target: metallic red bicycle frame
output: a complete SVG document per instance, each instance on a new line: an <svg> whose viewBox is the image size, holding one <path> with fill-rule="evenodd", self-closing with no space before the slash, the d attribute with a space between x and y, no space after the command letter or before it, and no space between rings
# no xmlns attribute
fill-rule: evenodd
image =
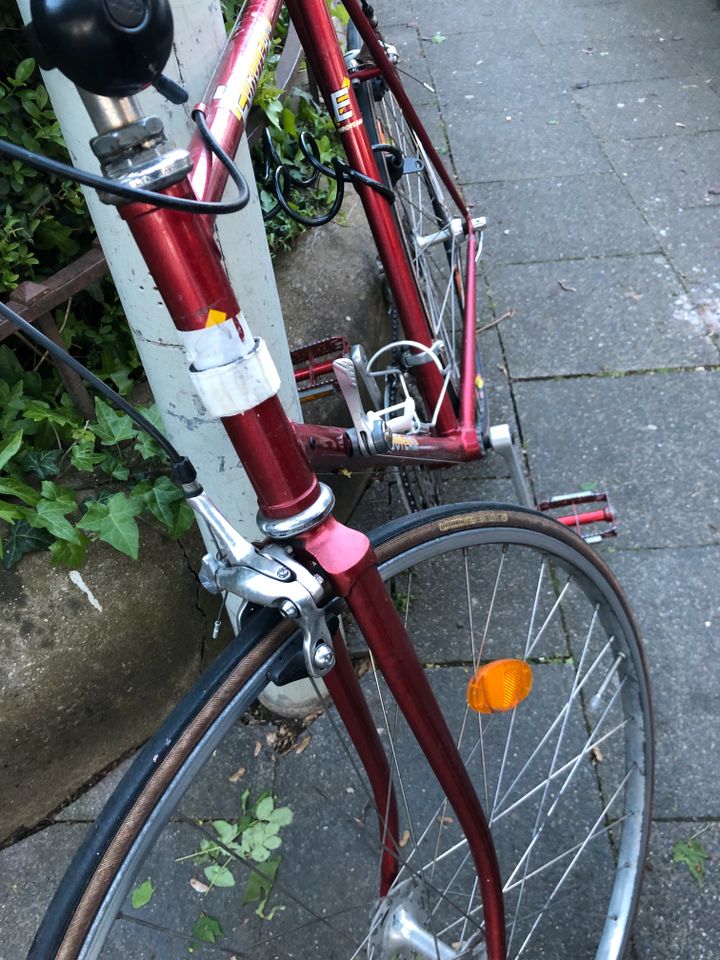
<svg viewBox="0 0 720 960"><path fill-rule="evenodd" d="M482 808L402 622L383 585L367 536L329 518L292 541L297 549L320 564L337 595L344 597L384 676L464 830L477 871L484 910L486 942L490 960L504 960L506 955L502 888L493 843ZM240 310L220 260L210 220L139 204L128 204L121 208L179 331L202 330L211 308L236 317ZM267 518L288 518L313 505L319 494L318 480L276 395L243 414L223 418L223 423L256 492L261 512ZM244 130L244 113L228 108L219 87L249 98L268 48L267 31L276 21L282 0L249 0L212 81L204 108L211 130L232 154ZM368 722L358 681L342 650L338 650L338 667L328 677L328 686L368 774L379 815L383 845L381 892L387 891L397 870L397 807L389 787L388 764L374 724ZM325 0L288 0L289 11L329 107L332 93L346 86L355 118L360 116ZM390 204L374 190L362 186L359 191L388 274L393 277L393 294L410 336L428 344L417 288L405 261ZM196 164L190 179L170 190L173 194L218 200L227 178L197 138L190 145ZM378 41L355 0L345 2L400 105L416 120ZM475 441L472 395L462 388L460 429L448 400L439 419L440 432L459 435L460 445L470 447L469 431ZM358 125L341 132L351 166L378 180L378 170L368 141ZM472 294L468 308L472 331L465 330L463 382L474 363L474 236L469 229L468 280ZM328 456L347 451L345 441L327 434L323 447ZM428 386L440 388L439 375L433 365L425 365ZM470 218L451 180L446 185L466 216ZM428 155L439 159L426 136Z"/></svg>

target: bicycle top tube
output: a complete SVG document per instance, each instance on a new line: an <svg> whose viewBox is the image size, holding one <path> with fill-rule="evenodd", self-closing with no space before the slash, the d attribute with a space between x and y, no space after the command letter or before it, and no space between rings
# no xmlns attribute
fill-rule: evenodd
<svg viewBox="0 0 720 960"><path fill-rule="evenodd" d="M208 85L203 106L209 129L227 153L234 156L245 129L250 107L271 46L272 37L284 0L249 0L235 24L219 62ZM199 199L220 198L227 182L227 170L209 151L199 135L194 134L189 149L193 162L193 169L189 177L195 196Z"/></svg>

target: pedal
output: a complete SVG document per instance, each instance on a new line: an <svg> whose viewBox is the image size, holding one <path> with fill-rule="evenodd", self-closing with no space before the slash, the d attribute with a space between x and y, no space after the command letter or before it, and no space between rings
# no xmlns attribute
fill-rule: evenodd
<svg viewBox="0 0 720 960"><path fill-rule="evenodd" d="M565 526L572 528L588 543L592 544L617 535L616 517L606 492L579 492L572 494L557 496L537 504L536 508L540 511L546 512L571 508L571 513L555 515L554 519ZM580 511L578 508L590 504L605 504L601 509ZM584 533L584 528L594 526L594 528ZM607 525L602 529L601 524Z"/></svg>
<svg viewBox="0 0 720 960"><path fill-rule="evenodd" d="M330 337L298 348L291 352L295 381L301 403L306 403L319 398L331 395L340 389L333 367L334 360L347 356L350 352L350 344L342 337Z"/></svg>

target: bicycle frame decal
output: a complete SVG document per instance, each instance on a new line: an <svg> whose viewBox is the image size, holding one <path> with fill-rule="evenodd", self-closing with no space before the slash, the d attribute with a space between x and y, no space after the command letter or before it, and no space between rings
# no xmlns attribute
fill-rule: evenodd
<svg viewBox="0 0 720 960"><path fill-rule="evenodd" d="M212 100L219 100L221 106L229 110L242 122L246 121L265 61L270 48L273 29L273 24L264 13L260 13L251 23L245 37L245 42L250 52L249 68L246 75L239 74L226 84L221 84L216 90ZM243 36L239 29L237 36Z"/></svg>
<svg viewBox="0 0 720 960"><path fill-rule="evenodd" d="M352 120L354 114L349 94L351 84L349 77L346 76L340 89L332 92L330 96L335 122L340 128L347 121Z"/></svg>
<svg viewBox="0 0 720 960"><path fill-rule="evenodd" d="M252 97L245 99L249 90L255 90L270 47L272 33L283 4L282 0L249 0L235 26L221 58L208 86L206 118L210 131L230 155L234 156L245 128L246 113ZM189 178L196 197L205 199L220 198L228 179L227 169L208 150L199 134L194 134L189 149L195 164ZM221 88L223 93L216 97Z"/></svg>

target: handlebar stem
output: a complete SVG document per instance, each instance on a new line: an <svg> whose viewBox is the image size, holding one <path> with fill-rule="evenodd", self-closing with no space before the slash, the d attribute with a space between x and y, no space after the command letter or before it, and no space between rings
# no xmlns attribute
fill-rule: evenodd
<svg viewBox="0 0 720 960"><path fill-rule="evenodd" d="M78 92L99 136L130 125L141 120L143 116L136 97L106 97L93 94L78 87Z"/></svg>

